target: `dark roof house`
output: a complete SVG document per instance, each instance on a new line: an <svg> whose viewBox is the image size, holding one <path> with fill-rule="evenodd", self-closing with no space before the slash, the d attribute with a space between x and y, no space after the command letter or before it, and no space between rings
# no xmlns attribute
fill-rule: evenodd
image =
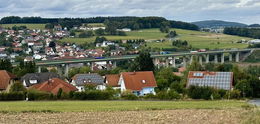
<svg viewBox="0 0 260 124"><path fill-rule="evenodd" d="M35 84L41 83L47 81L52 78L59 78L61 77L57 74L52 72L48 72L44 73L30 73L25 75L21 78L21 82L22 82L24 86L28 87Z"/></svg>
<svg viewBox="0 0 260 124"><path fill-rule="evenodd" d="M91 73L89 74L79 74L75 75L72 79L73 84L76 86L83 86L87 84L103 85L104 83L104 78L98 74L96 73Z"/></svg>
<svg viewBox="0 0 260 124"><path fill-rule="evenodd" d="M29 87L37 90L51 93L56 95L58 93L59 89L62 89L63 92L69 93L71 91L77 91L77 88L70 84L58 78L54 78L50 79L42 83L37 84L30 86L32 87Z"/></svg>

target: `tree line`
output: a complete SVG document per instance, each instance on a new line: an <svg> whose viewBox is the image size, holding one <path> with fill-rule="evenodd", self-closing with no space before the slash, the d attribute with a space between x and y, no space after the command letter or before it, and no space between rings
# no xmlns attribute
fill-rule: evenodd
<svg viewBox="0 0 260 124"><path fill-rule="evenodd" d="M199 27L193 24L179 21L176 21L168 20L162 17L136 17L132 16L114 17L102 17L82 18L51 18L31 17L26 17L10 16L8 17L3 17L0 21L1 24L25 23L58 23L69 28L70 28L74 25L78 25L82 23L108 23L107 20L111 23L115 24L116 28L120 29L121 28L130 28L134 30L142 29L155 28L160 28L162 24L168 23L167 24L168 26L172 28L176 28L192 30L199 30Z"/></svg>
<svg viewBox="0 0 260 124"><path fill-rule="evenodd" d="M248 37L258 39L260 38L260 29L254 28L244 28L230 27L226 27L224 30L224 34L235 35L246 37Z"/></svg>

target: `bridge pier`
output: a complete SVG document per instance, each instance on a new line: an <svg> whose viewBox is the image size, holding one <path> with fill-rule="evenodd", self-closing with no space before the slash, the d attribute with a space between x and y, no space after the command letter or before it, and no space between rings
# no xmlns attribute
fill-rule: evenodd
<svg viewBox="0 0 260 124"><path fill-rule="evenodd" d="M153 60L154 64L158 69L159 67L160 60L158 58L154 58Z"/></svg>
<svg viewBox="0 0 260 124"><path fill-rule="evenodd" d="M183 66L186 67L187 67L187 60L185 56L183 58Z"/></svg>
<svg viewBox="0 0 260 124"><path fill-rule="evenodd" d="M236 62L239 62L240 53L238 51L236 54Z"/></svg>
<svg viewBox="0 0 260 124"><path fill-rule="evenodd" d="M233 58L231 57L233 57L232 53L229 53L229 61L232 62Z"/></svg>
<svg viewBox="0 0 260 124"><path fill-rule="evenodd" d="M209 63L209 54L206 54L206 63Z"/></svg>
<svg viewBox="0 0 260 124"><path fill-rule="evenodd" d="M218 63L218 55L216 53L214 56L214 62L217 63Z"/></svg>
<svg viewBox="0 0 260 124"><path fill-rule="evenodd" d="M38 73L41 73L41 66L38 66Z"/></svg>
<svg viewBox="0 0 260 124"><path fill-rule="evenodd" d="M169 67L169 58L166 58L165 62L165 66L168 67Z"/></svg>
<svg viewBox="0 0 260 124"><path fill-rule="evenodd" d="M190 64L192 64L194 56L192 54L190 57Z"/></svg>
<svg viewBox="0 0 260 124"><path fill-rule="evenodd" d="M176 65L176 58L174 57L172 57L171 64L172 62L172 67L174 67L175 69Z"/></svg>
<svg viewBox="0 0 260 124"><path fill-rule="evenodd" d="M57 72L59 75L63 75L62 70L62 65L58 65L56 66L57 68Z"/></svg>
<svg viewBox="0 0 260 124"><path fill-rule="evenodd" d="M68 77L69 69L69 64L65 64L65 72L64 73L66 74L63 74L67 77Z"/></svg>
<svg viewBox="0 0 260 124"><path fill-rule="evenodd" d="M115 61L112 62L111 60L112 64L113 64L112 67L112 68L116 68L117 66L117 62Z"/></svg>
<svg viewBox="0 0 260 124"><path fill-rule="evenodd" d="M199 56L199 62L202 66L203 63L203 59L202 56Z"/></svg>
<svg viewBox="0 0 260 124"><path fill-rule="evenodd" d="M221 58L221 63L223 64L225 60L225 57L224 53L222 53Z"/></svg>

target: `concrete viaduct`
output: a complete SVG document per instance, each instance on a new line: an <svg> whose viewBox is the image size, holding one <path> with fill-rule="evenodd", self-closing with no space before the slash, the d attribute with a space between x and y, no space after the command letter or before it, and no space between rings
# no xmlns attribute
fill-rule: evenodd
<svg viewBox="0 0 260 124"><path fill-rule="evenodd" d="M246 49L226 50L211 51L201 52L178 52L171 54L167 54L151 55L154 61L154 64L159 67L160 60L164 60L164 66L168 66L176 67L176 58L182 58L182 66L186 66L192 62L194 56L198 56L200 64L212 62L212 58L210 62L210 58L214 57L213 62L216 63L224 63L225 61L225 56L227 56L229 62L239 62L241 58L241 56L240 58L241 53L245 53L249 54L253 52L255 50L260 50L259 48L257 49ZM77 64L81 63L88 64L92 66L96 62L100 62L105 61L113 64L114 68L116 66L116 62L122 60L133 60L139 55L125 55L123 56L107 57L100 59L89 58L79 59L73 59L53 60L39 61L35 61L36 65L38 68L38 72L41 72L41 67L54 66L58 67L58 66L64 69L64 76L68 76L69 69L69 65L72 64ZM13 63L13 65L17 65L19 63ZM219 60L220 57L220 62Z"/></svg>

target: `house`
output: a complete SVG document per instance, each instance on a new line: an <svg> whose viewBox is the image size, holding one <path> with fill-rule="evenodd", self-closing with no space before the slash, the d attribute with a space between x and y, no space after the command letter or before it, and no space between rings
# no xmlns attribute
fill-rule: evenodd
<svg viewBox="0 0 260 124"><path fill-rule="evenodd" d="M127 90L132 92L133 93L138 96L143 96L147 94L155 94L155 92L154 88L158 86L157 85L154 75L152 71L142 71L138 72L125 72L121 73L119 80L119 83L121 91L122 92Z"/></svg>
<svg viewBox="0 0 260 124"><path fill-rule="evenodd" d="M253 39L255 40L251 40L247 43L252 44L260 44L260 39Z"/></svg>
<svg viewBox="0 0 260 124"><path fill-rule="evenodd" d="M88 84L91 84L96 85L96 89L100 90L104 90L106 88L104 82L104 78L96 73L90 73L88 74L78 74L73 77L72 80L71 84L75 86L76 86L76 88L80 91L84 91L84 86Z"/></svg>
<svg viewBox="0 0 260 124"><path fill-rule="evenodd" d="M12 84L13 84L17 77L13 74L12 74L9 72L5 70L0 70L0 91L5 91L9 89L11 85Z"/></svg>
<svg viewBox="0 0 260 124"><path fill-rule="evenodd" d="M113 89L120 89L119 81L120 75L121 74L108 74L110 75L106 75L105 78L105 82L107 86L113 87Z"/></svg>
<svg viewBox="0 0 260 124"><path fill-rule="evenodd" d="M3 51L4 52L0 52L0 58L7 58L8 57L7 52Z"/></svg>
<svg viewBox="0 0 260 124"><path fill-rule="evenodd" d="M29 89L34 89L45 92L51 93L55 95L57 95L57 94L60 88L61 89L63 90L61 91L68 93L72 91L77 91L77 88L70 84L58 78L52 78L42 83L36 84L31 86Z"/></svg>
<svg viewBox="0 0 260 124"><path fill-rule="evenodd" d="M35 59L31 56L27 56L24 58L24 62L30 62L34 60Z"/></svg>
<svg viewBox="0 0 260 124"><path fill-rule="evenodd" d="M21 82L22 82L24 86L28 87L33 85L36 84L44 82L49 80L50 79L55 78L59 78L61 77L57 74L52 72L47 72L43 73L29 73L25 75L21 78Z"/></svg>
<svg viewBox="0 0 260 124"><path fill-rule="evenodd" d="M232 89L233 77L233 72L217 72L199 71L190 71L188 75L188 80L187 87L188 87L192 85L199 86L207 86L219 89L230 90Z"/></svg>

